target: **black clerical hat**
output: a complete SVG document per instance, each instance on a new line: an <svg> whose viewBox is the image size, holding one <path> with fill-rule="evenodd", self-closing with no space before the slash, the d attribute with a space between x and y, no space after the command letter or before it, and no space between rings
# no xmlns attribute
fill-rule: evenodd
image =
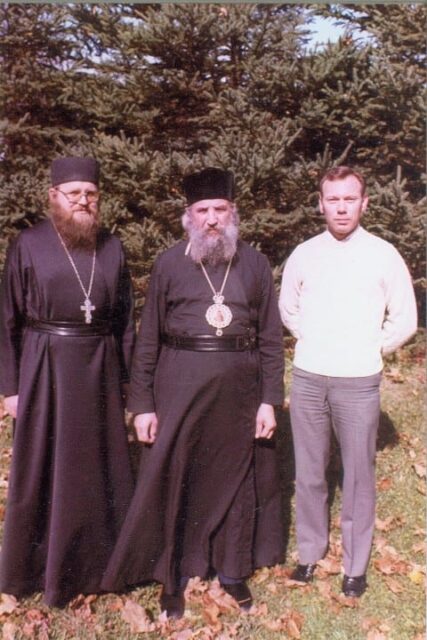
<svg viewBox="0 0 427 640"><path fill-rule="evenodd" d="M53 160L51 167L51 182L52 186L64 183L75 181L91 182L98 185L99 181L99 175L100 171L98 162L93 157L63 157Z"/></svg>
<svg viewBox="0 0 427 640"><path fill-rule="evenodd" d="M206 168L199 172L191 174L185 177L183 181L183 187L187 200L188 206L198 201L210 199L225 199L233 202L235 195L235 186L233 172L216 168Z"/></svg>

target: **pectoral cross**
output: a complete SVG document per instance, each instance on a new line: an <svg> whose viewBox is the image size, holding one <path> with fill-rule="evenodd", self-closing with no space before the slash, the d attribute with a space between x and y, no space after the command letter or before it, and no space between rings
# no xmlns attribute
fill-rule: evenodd
<svg viewBox="0 0 427 640"><path fill-rule="evenodd" d="M85 314L85 323L90 324L92 321L92 315L91 311L95 310L96 308L91 302L89 298L86 298L84 303L80 306L80 308Z"/></svg>

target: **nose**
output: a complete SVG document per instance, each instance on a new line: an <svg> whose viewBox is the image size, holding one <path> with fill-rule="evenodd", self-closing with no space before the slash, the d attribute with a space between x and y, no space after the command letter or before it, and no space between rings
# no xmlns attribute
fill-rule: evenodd
<svg viewBox="0 0 427 640"><path fill-rule="evenodd" d="M208 209L207 219L207 223L209 227L214 227L217 225L218 221L217 215L215 211L215 210L212 208Z"/></svg>
<svg viewBox="0 0 427 640"><path fill-rule="evenodd" d="M338 201L337 212L339 213L343 213L343 214L347 212L347 208L346 203L344 199Z"/></svg>
<svg viewBox="0 0 427 640"><path fill-rule="evenodd" d="M76 201L79 203L81 202L82 198L84 198L86 202L87 205L88 203L88 194L84 192L82 192L79 196L78 200Z"/></svg>

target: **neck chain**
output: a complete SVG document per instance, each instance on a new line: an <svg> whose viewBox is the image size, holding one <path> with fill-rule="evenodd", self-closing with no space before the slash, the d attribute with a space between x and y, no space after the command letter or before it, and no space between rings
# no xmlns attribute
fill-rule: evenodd
<svg viewBox="0 0 427 640"><path fill-rule="evenodd" d="M226 327L230 324L233 317L230 309L227 305L223 304L224 300L223 292L231 268L232 258L231 258L228 264L227 268L220 290L216 291L202 262L199 263L213 294L213 300L214 304L207 309L205 316L208 324L216 328L216 335L220 337L223 333L222 329Z"/></svg>
<svg viewBox="0 0 427 640"><path fill-rule="evenodd" d="M74 261L56 226L54 225L55 230L72 267L85 298L83 304L79 307L84 313L86 325L92 323L92 313L96 308L92 303L90 299L94 279L96 259L96 246L93 251L92 264L89 285L87 291L84 286Z"/></svg>

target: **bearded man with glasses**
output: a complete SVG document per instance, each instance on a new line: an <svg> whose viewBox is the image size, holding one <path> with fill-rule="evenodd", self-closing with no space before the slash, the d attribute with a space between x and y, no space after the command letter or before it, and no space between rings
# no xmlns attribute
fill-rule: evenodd
<svg viewBox="0 0 427 640"><path fill-rule="evenodd" d="M99 205L99 165L94 158L65 157L54 160L51 167L50 214L47 219L19 234L9 249L2 281L0 309L0 391L5 397L4 408L15 420L13 450L0 568L0 591L19 597L43 590L46 604L61 606L79 593L96 593L131 497L132 483L124 418L123 394L134 337L131 283L120 241L100 226Z"/></svg>

